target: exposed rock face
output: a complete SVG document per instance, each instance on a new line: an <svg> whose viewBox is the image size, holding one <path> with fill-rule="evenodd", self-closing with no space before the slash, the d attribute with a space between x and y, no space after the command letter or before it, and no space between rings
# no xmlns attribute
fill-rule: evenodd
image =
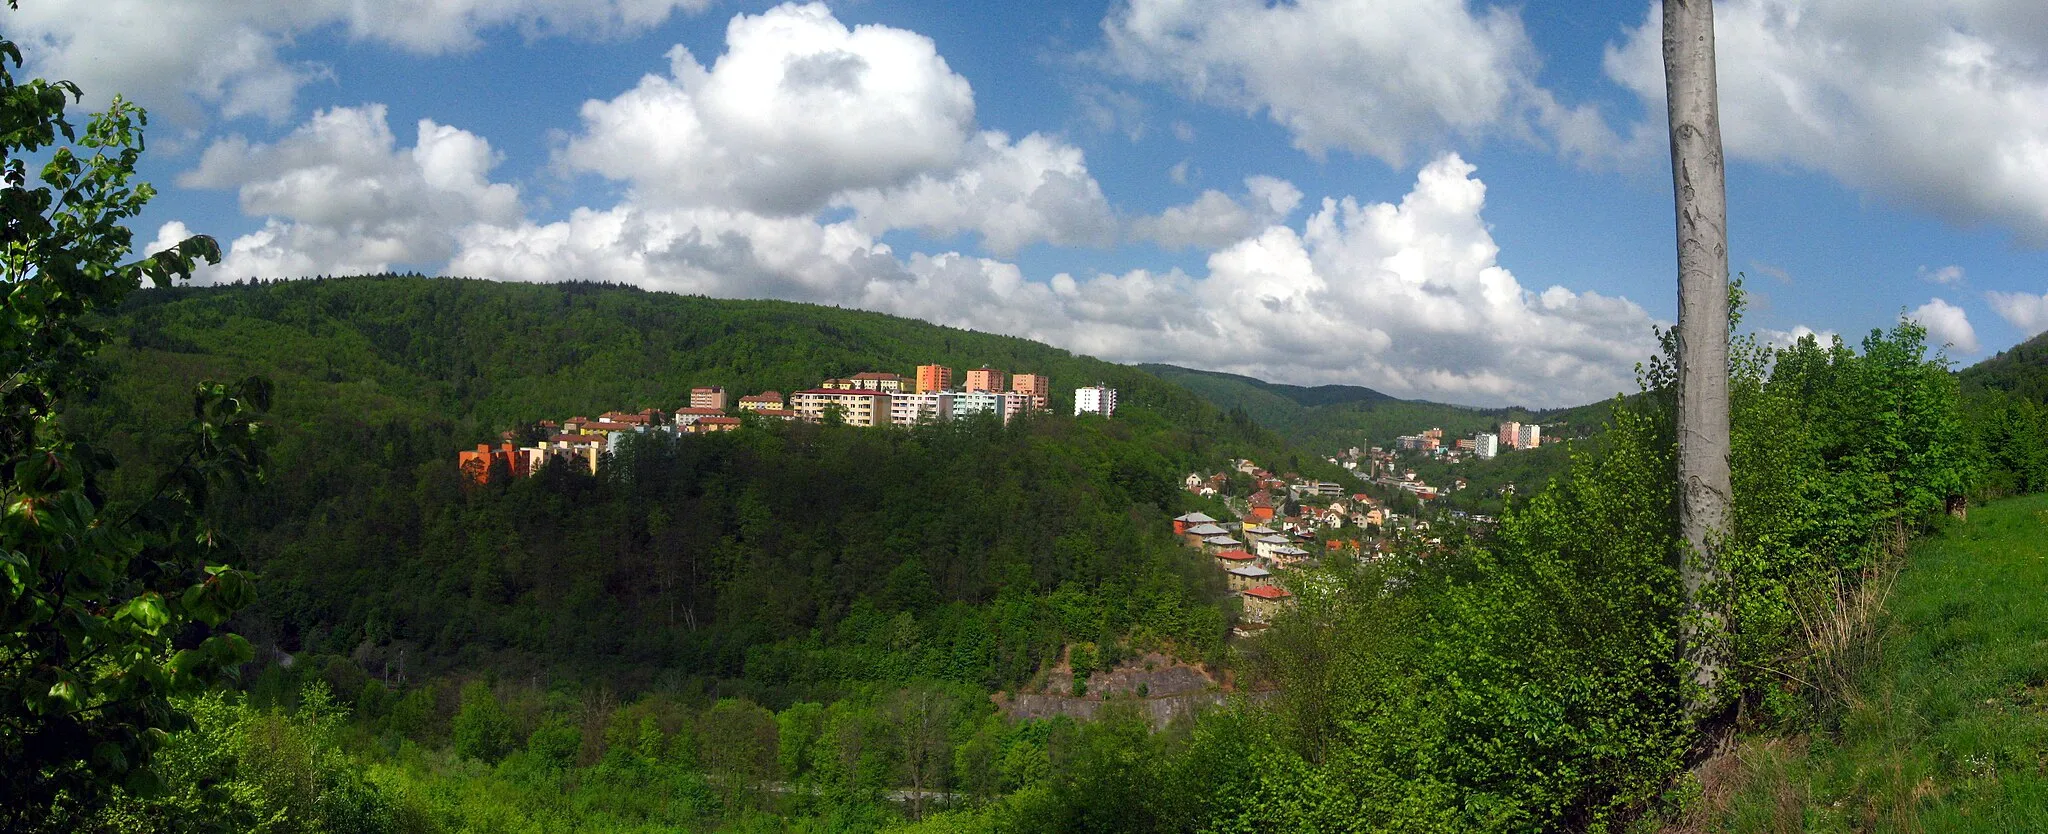
<svg viewBox="0 0 2048 834"><path fill-rule="evenodd" d="M1161 727L1180 717L1223 704L1234 691L1227 681L1221 682L1202 669L1157 653L1128 660L1111 670L1099 671L1089 677L1086 695L1073 696L1071 670L1064 663L1050 671L1044 685L1013 694L998 694L995 701L1012 720L1043 719L1063 715L1082 720L1092 719L1109 704L1130 703L1146 714L1154 725ZM1252 700L1261 700L1269 693L1251 693Z"/></svg>

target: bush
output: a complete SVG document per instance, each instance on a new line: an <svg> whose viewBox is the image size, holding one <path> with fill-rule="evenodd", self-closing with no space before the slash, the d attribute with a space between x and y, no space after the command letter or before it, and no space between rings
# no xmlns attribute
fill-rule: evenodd
<svg viewBox="0 0 2048 834"><path fill-rule="evenodd" d="M453 726L454 748L457 755L494 764L513 750L515 734L512 722L486 683L477 681L464 686L461 696L461 707Z"/></svg>

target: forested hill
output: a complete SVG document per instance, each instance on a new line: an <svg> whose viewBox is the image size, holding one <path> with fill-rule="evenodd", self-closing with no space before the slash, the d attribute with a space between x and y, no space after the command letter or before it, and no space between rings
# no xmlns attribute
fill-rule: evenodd
<svg viewBox="0 0 2048 834"><path fill-rule="evenodd" d="M1988 390L2013 393L2039 404L2048 403L2048 333L2043 333L1967 368L1958 373L1965 394Z"/></svg>
<svg viewBox="0 0 2048 834"><path fill-rule="evenodd" d="M1271 434L1147 373L1034 343L864 312L782 302L707 300L597 284L541 285L386 276L141 291L110 326L124 336L98 401L70 417L126 463L117 492L144 490L199 381L262 374L276 382L272 473L253 495L218 510L223 529L263 577L259 601L239 626L264 646L349 657L374 674L555 672L628 690L660 680L695 680L774 703L863 680L939 679L993 688L1018 683L1071 643L1201 654L1219 649L1226 622L1214 573L1175 544L1166 521L1190 500L1174 483L1186 471L1243 455L1316 474L1322 461L1293 454ZM568 473L468 489L455 469L455 452L528 420L682 406L692 385L787 392L867 370L903 373L928 362L1049 375L1055 390L1053 412L1005 427L975 420L913 431L792 424L641 444L596 478ZM1071 388L1099 382L1118 387L1122 401L1115 420L1069 418Z"/></svg>
<svg viewBox="0 0 2048 834"><path fill-rule="evenodd" d="M1442 427L1448 436L1465 436L1494 429L1502 421L1542 423L1551 436L1583 436L1598 430L1608 419L1614 403L1606 401L1565 409L1479 408L1397 398L1370 388L1343 385L1299 386L1267 382L1245 376L1158 364L1138 366L1154 375L1187 388L1223 410L1238 410L1300 447L1323 455L1361 444L1389 446L1394 437Z"/></svg>

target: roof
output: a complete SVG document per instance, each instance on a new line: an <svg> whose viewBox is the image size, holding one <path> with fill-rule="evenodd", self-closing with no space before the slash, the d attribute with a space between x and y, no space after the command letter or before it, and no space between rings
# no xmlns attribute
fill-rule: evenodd
<svg viewBox="0 0 2048 834"><path fill-rule="evenodd" d="M1291 546L1285 546L1272 549L1274 553L1285 555L1298 555L1303 556L1307 555L1307 551Z"/></svg>
<svg viewBox="0 0 2048 834"><path fill-rule="evenodd" d="M710 386L706 387L696 387L691 389L692 393L703 392L721 392L725 389L719 386Z"/></svg>
<svg viewBox="0 0 2048 834"><path fill-rule="evenodd" d="M1187 528L1187 533L1205 537L1226 535L1229 531L1225 528L1215 524L1202 524Z"/></svg>
<svg viewBox="0 0 2048 834"><path fill-rule="evenodd" d="M1259 578L1272 575L1270 570L1255 566L1246 566L1244 567L1231 568L1227 572L1238 576L1250 578Z"/></svg>
<svg viewBox="0 0 2048 834"><path fill-rule="evenodd" d="M1255 559L1253 555L1238 549L1222 550L1216 554L1215 558L1231 561L1247 561Z"/></svg>
<svg viewBox="0 0 2048 834"><path fill-rule="evenodd" d="M679 416L701 416L705 417L714 416L722 416L726 413L722 409L706 408L686 408L679 409L674 413Z"/></svg>
<svg viewBox="0 0 2048 834"><path fill-rule="evenodd" d="M870 397L886 397L891 396L887 393L870 389L841 389L817 388L796 392L797 395L861 396Z"/></svg>
<svg viewBox="0 0 2048 834"><path fill-rule="evenodd" d="M902 376L894 373L880 372L862 372L851 377L856 380L903 380Z"/></svg>
<svg viewBox="0 0 2048 834"><path fill-rule="evenodd" d="M1213 523L1218 520L1199 512L1190 512L1174 519L1173 520L1191 523Z"/></svg>
<svg viewBox="0 0 2048 834"><path fill-rule="evenodd" d="M698 424L703 425L707 424L714 425L739 424L743 421L737 418L727 417L706 417L698 421Z"/></svg>
<svg viewBox="0 0 2048 834"><path fill-rule="evenodd" d="M1284 544L1292 541L1288 537L1277 534L1262 537L1258 539L1261 543L1274 544Z"/></svg>
<svg viewBox="0 0 2048 834"><path fill-rule="evenodd" d="M1242 593L1249 596L1272 600L1289 598L1293 595L1287 590L1273 586L1268 585L1245 589Z"/></svg>
<svg viewBox="0 0 2048 834"><path fill-rule="evenodd" d="M560 442L576 444L596 444L604 442L604 439L593 435L560 434L549 437L549 442Z"/></svg>
<svg viewBox="0 0 2048 834"><path fill-rule="evenodd" d="M779 392L772 391L768 391L760 394L744 396L740 398L741 402L779 402L783 399Z"/></svg>
<svg viewBox="0 0 2048 834"><path fill-rule="evenodd" d="M1218 545L1242 545L1238 541L1228 536L1219 536L1208 537L1203 540L1205 544Z"/></svg>

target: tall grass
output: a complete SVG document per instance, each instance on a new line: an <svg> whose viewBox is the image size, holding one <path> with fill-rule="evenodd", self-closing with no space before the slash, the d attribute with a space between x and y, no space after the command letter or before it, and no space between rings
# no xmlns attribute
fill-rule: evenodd
<svg viewBox="0 0 2048 834"><path fill-rule="evenodd" d="M2034 496L1986 505L1970 519L1915 547L1897 573L1875 572L1860 583L1835 583L1815 590L1800 612L1800 623L1812 651L1806 670L1840 711L1836 726L1799 736L1747 738L1709 774L1706 796L1688 830L1740 832L2048 832L2048 496Z"/></svg>

